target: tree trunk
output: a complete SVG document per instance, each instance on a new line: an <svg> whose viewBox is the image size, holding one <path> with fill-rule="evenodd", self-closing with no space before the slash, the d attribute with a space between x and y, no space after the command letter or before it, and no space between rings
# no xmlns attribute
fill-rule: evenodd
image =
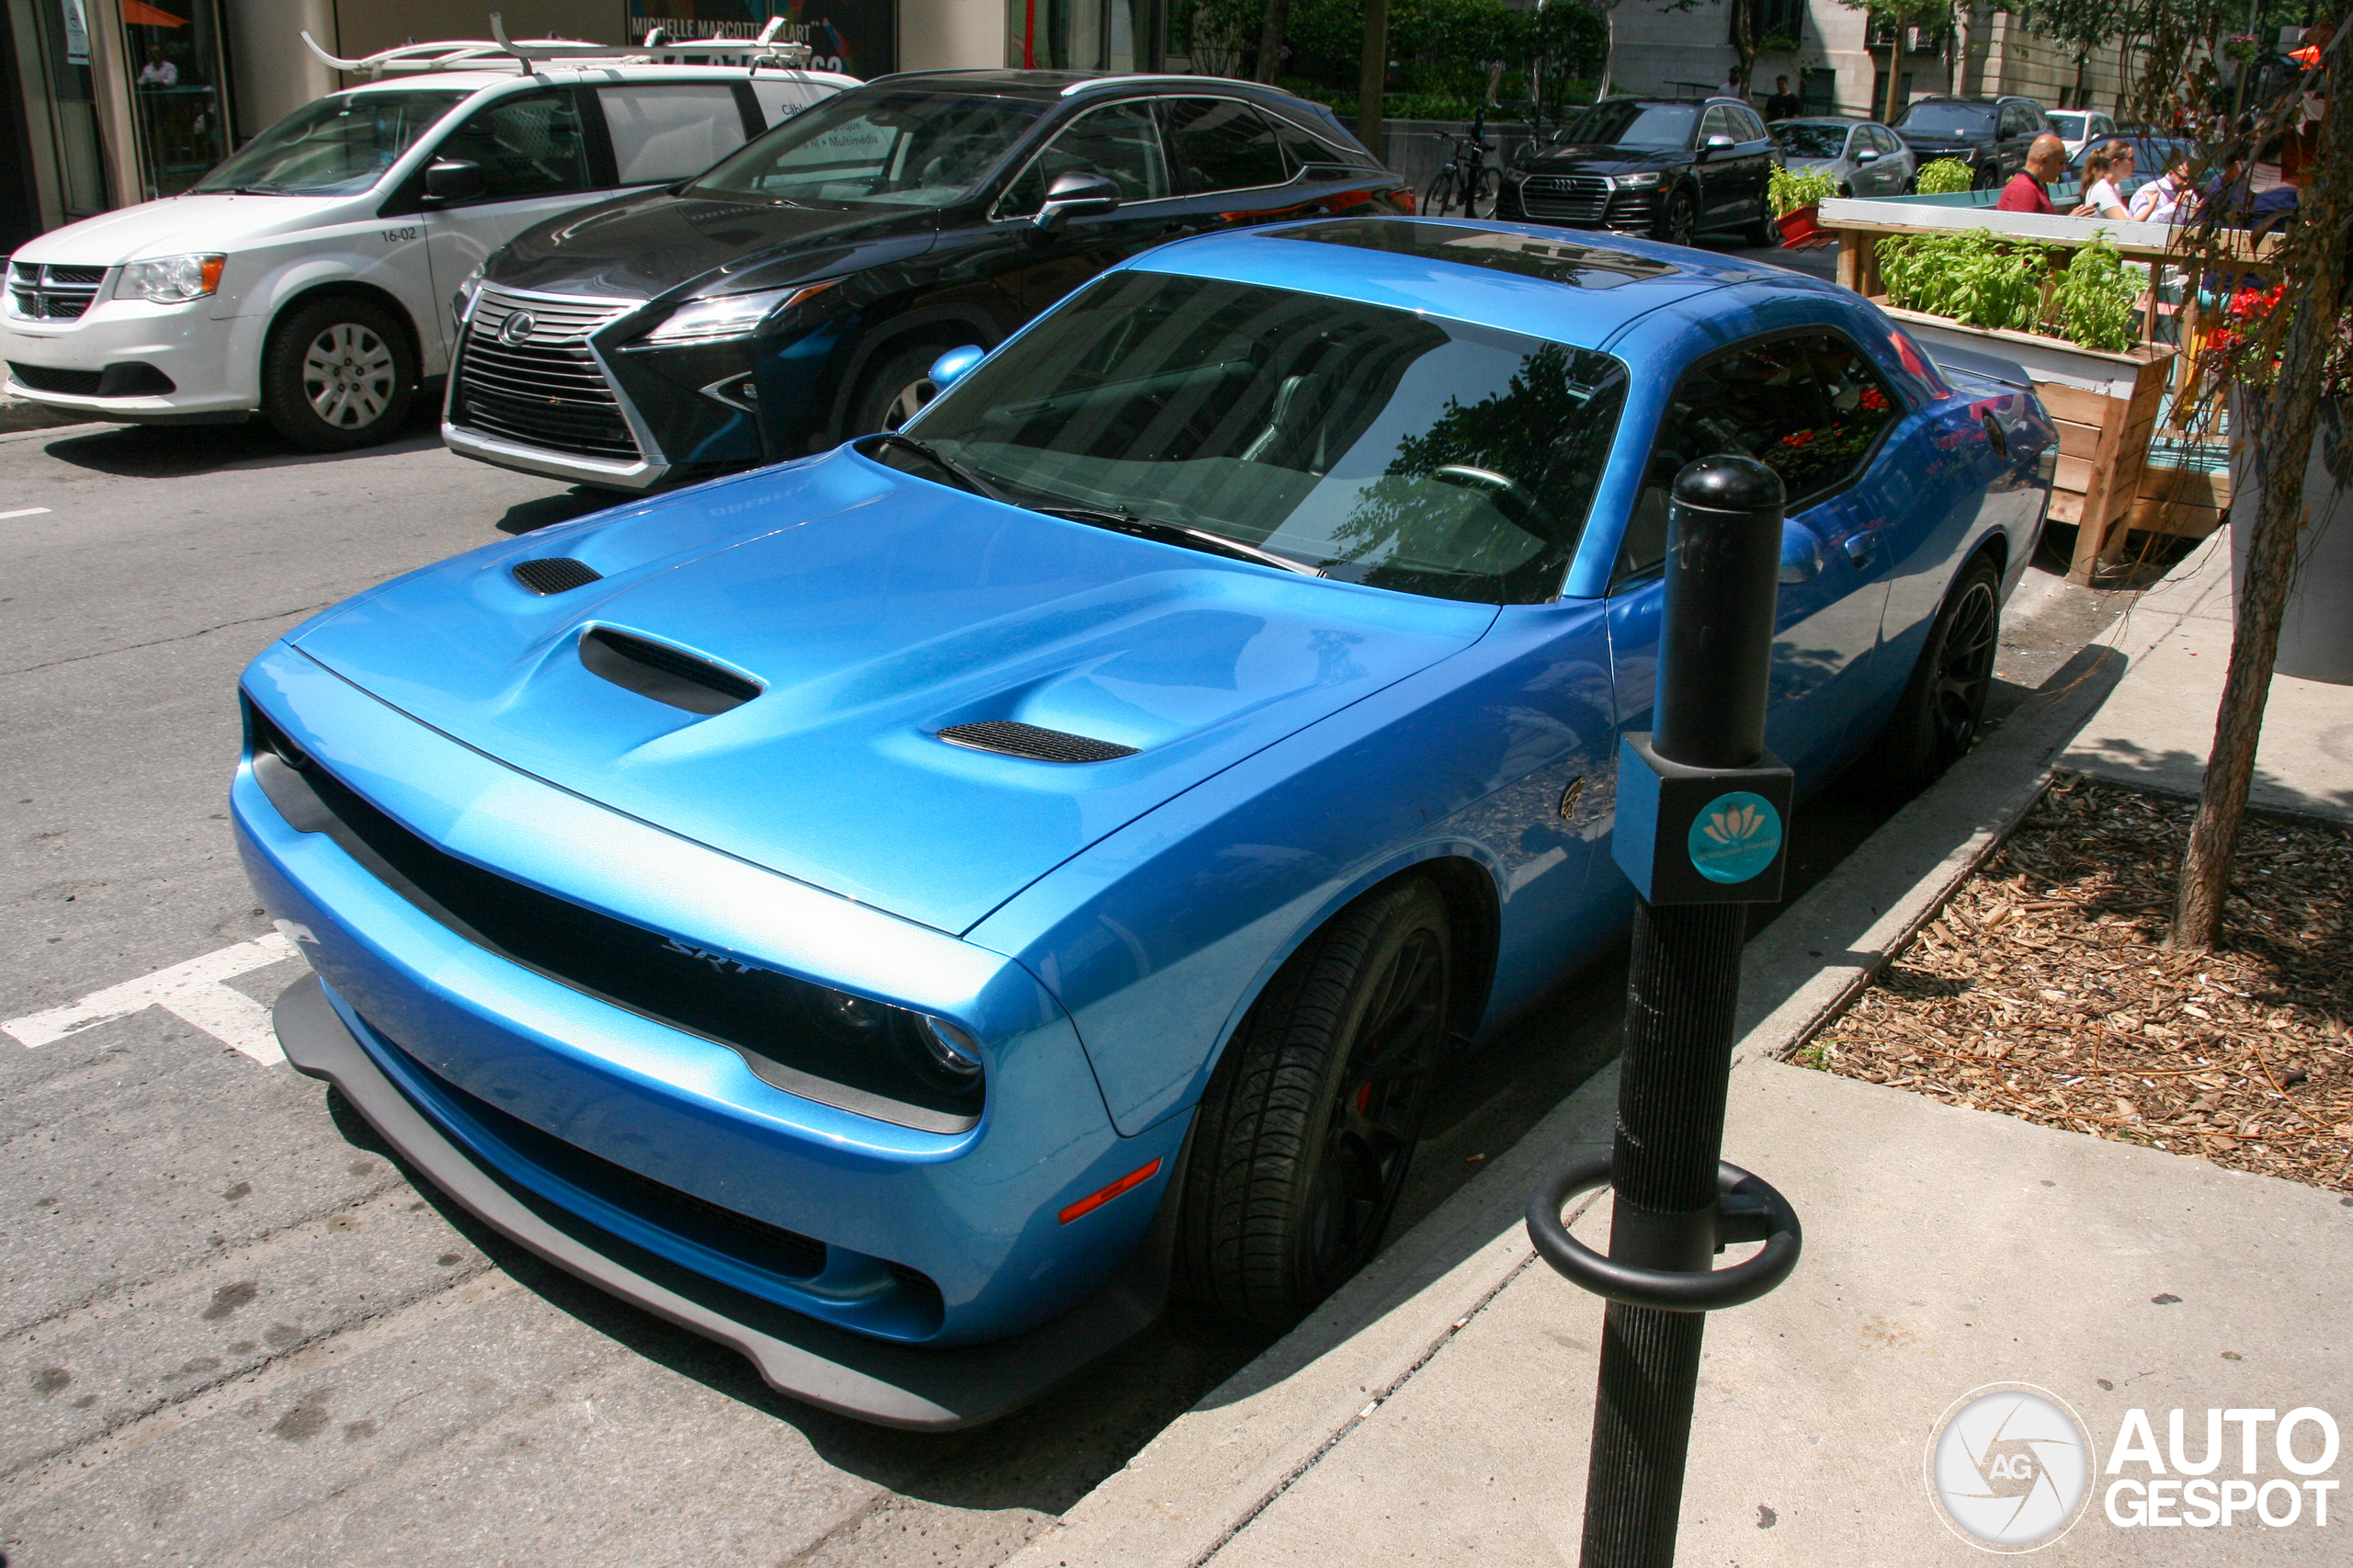
<svg viewBox="0 0 2353 1568"><path fill-rule="evenodd" d="M1382 156L1382 131L1384 119L1382 97L1385 85L1389 0L1366 0L1364 21L1365 33L1359 86L1358 137L1378 160Z"/></svg>
<svg viewBox="0 0 2353 1568"><path fill-rule="evenodd" d="M1881 123L1892 126L1895 123L1895 101L1900 89L1899 67L1900 63L1901 28L1895 31L1889 47L1888 76L1884 109Z"/></svg>
<svg viewBox="0 0 2353 1568"><path fill-rule="evenodd" d="M2324 119L2318 173L2301 203L2308 233L2336 236L2318 243L2296 276L2292 319L2276 381L2251 437L2260 444L2261 478L2226 680L2199 806L2183 858L2170 947L2191 951L2205 951L2219 938L2233 861L2242 828L2285 605L2296 565L2305 482L2324 370L2337 335L2346 261L2342 227L2353 185L2353 142L2340 118Z"/></svg>
<svg viewBox="0 0 2353 1568"><path fill-rule="evenodd" d="M1278 75L1289 0L1267 0L1259 41L1254 80L1272 85Z"/></svg>
<svg viewBox="0 0 2353 1568"><path fill-rule="evenodd" d="M1614 8L1605 15L1606 37L1604 67L1595 94L1596 102L1608 97L1611 91L1614 62Z"/></svg>

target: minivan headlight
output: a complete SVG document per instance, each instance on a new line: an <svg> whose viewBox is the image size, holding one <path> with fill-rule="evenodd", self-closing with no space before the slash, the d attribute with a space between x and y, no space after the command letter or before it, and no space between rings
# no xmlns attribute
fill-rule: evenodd
<svg viewBox="0 0 2353 1568"><path fill-rule="evenodd" d="M227 256L220 254L193 254L126 263L114 290L117 298L141 299L158 303L176 303L213 294L218 287Z"/></svg>
<svg viewBox="0 0 2353 1568"><path fill-rule="evenodd" d="M645 347L713 342L750 335L765 320L834 285L839 279L831 279L818 284L688 301L637 341Z"/></svg>

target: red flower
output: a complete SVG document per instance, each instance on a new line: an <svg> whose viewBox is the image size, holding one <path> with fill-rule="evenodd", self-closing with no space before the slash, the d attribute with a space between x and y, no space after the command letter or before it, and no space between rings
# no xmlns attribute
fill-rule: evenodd
<svg viewBox="0 0 2353 1568"><path fill-rule="evenodd" d="M1876 387L1867 386L1861 392L1859 401L1864 409L1874 412L1884 411L1888 406L1888 402L1884 394Z"/></svg>
<svg viewBox="0 0 2353 1568"><path fill-rule="evenodd" d="M1801 448L1811 444L1814 437L1814 432L1810 429L1792 433L1784 437L1781 442L1785 447Z"/></svg>

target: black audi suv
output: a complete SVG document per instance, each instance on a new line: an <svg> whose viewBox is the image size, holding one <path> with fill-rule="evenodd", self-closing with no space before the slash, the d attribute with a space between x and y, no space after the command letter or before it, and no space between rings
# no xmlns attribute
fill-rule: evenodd
<svg viewBox="0 0 2353 1568"><path fill-rule="evenodd" d="M1776 230L1768 185L1781 155L1756 112L1737 98L1667 99L1614 97L1593 106L1563 126L1552 142L1524 144L1505 169L1498 215L1572 227L1639 233L1677 244L1689 244L1700 233L1735 230L1752 244L1774 244Z"/></svg>
<svg viewBox="0 0 2353 1568"><path fill-rule="evenodd" d="M690 181L569 213L526 232L491 257L455 301L463 320L442 429L452 450L488 462L606 488L641 490L808 453L898 423L928 397L930 364L949 347L994 345L1097 273L1151 245L1208 230L1309 216L1411 212L1412 195L1321 107L1267 86L1208 78L970 70L881 78L803 112Z"/></svg>

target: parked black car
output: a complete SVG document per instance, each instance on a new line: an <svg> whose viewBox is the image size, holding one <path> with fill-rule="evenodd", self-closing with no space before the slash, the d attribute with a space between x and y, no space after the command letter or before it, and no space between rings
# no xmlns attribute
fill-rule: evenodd
<svg viewBox="0 0 2353 1568"><path fill-rule="evenodd" d="M1946 158L1958 158L1972 165L1974 189L1999 187L2022 168L2032 142L2038 135L2055 131L2041 107L2027 97L2006 96L1991 98L1927 97L1913 102L1893 127L1915 153L1920 165Z"/></svg>
<svg viewBox="0 0 2353 1568"><path fill-rule="evenodd" d="M899 422L927 398L932 360L954 346L993 346L1100 270L1151 245L1210 229L1319 215L1411 212L1411 194L1321 107L1259 85L1190 77L1095 77L1065 73L969 70L881 78L805 111L688 182L573 212L528 231L489 259L460 302L465 316L442 429L451 449L489 463L632 491L801 455Z"/></svg>
<svg viewBox="0 0 2353 1568"><path fill-rule="evenodd" d="M1776 231L1767 187L1781 156L1757 113L1734 98L1676 99L1614 97L1596 104L1564 126L1550 143L1525 144L1506 167L1498 215L1572 227L1639 233L1675 244L1688 244L1702 233L1736 230L1752 244L1772 244Z"/></svg>

